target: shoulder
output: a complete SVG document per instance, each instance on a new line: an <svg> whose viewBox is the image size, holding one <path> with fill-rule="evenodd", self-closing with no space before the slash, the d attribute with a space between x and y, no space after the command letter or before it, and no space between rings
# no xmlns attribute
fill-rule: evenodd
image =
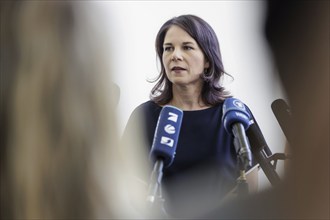
<svg viewBox="0 0 330 220"><path fill-rule="evenodd" d="M132 120L137 121L135 120L142 121L148 121L146 122L157 120L158 117L162 108L154 102L149 100L143 103L142 103L135 108L131 114L129 122L130 121Z"/></svg>
<svg viewBox="0 0 330 220"><path fill-rule="evenodd" d="M155 112L157 112L159 113L161 109L161 107L154 102L150 100L148 101L147 101L137 106L134 110L132 114L147 114Z"/></svg>
<svg viewBox="0 0 330 220"><path fill-rule="evenodd" d="M133 110L130 115L126 125L126 129L124 130L132 130L137 131L135 130L140 129L140 126L148 126L150 120L155 120L152 118L157 118L159 114L158 112L158 115L152 114L149 113L154 112L155 112L155 109L157 109L157 105L153 102L151 101L147 101L140 104L136 107Z"/></svg>

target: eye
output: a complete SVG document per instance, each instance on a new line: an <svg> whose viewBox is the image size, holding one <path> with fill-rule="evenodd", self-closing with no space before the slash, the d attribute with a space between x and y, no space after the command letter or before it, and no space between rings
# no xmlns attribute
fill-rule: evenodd
<svg viewBox="0 0 330 220"><path fill-rule="evenodd" d="M183 49L186 50L193 50L194 48L190 46L185 45L187 46L183 46Z"/></svg>
<svg viewBox="0 0 330 220"><path fill-rule="evenodd" d="M164 46L164 51L170 51L174 48L170 46L166 46L165 48Z"/></svg>

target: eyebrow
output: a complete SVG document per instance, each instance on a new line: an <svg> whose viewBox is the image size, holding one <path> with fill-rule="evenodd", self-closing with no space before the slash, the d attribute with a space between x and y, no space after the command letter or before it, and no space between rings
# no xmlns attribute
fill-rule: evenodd
<svg viewBox="0 0 330 220"><path fill-rule="evenodd" d="M191 42L183 42L182 44L184 45L193 44L195 43ZM162 45L166 46L170 45L169 46L174 45L171 43L165 43Z"/></svg>

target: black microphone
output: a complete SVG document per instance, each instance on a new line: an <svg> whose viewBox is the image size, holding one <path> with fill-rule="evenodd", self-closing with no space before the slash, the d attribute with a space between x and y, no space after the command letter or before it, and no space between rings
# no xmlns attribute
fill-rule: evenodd
<svg viewBox="0 0 330 220"><path fill-rule="evenodd" d="M255 160L257 161L264 172L266 176L272 185L276 185L280 182L280 178L277 173L276 174L275 168L271 163L271 157L268 157L267 152L270 151L268 146L257 123L253 122L247 130L246 133L249 139L252 153Z"/></svg>
<svg viewBox="0 0 330 220"><path fill-rule="evenodd" d="M151 150L149 156L154 165L150 180L148 191L147 201L154 203L158 189L161 183L162 176L162 172L164 167L169 167L172 163L174 159L179 136L183 115L183 111L173 106L166 105L162 109L160 113L155 131L154 137Z"/></svg>
<svg viewBox="0 0 330 220"><path fill-rule="evenodd" d="M284 134L288 142L292 144L293 133L292 126L292 114L290 108L286 102L282 99L278 99L274 101L273 102L271 105L272 110Z"/></svg>
<svg viewBox="0 0 330 220"><path fill-rule="evenodd" d="M252 165L252 157L248 139L245 132L250 125L250 121L251 117L246 109L244 104L240 100L233 98L228 98L224 101L223 108L223 118L222 118L224 125L225 129L229 134L233 134L235 138L234 139L234 145L239 159L240 169L243 170L247 170L248 167Z"/></svg>

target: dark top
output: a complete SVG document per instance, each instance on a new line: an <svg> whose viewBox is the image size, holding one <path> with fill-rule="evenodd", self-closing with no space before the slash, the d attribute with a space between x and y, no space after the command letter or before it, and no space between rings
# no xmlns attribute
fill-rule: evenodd
<svg viewBox="0 0 330 220"><path fill-rule="evenodd" d="M236 180L239 174L238 172L236 152L233 143L233 136L225 131L222 121L222 103L207 109L192 111L184 111L182 123L175 157L172 165L163 170L162 188L166 211L172 216L181 217L188 217L187 212L194 216L194 211L199 212L205 207L216 206L224 196L227 193L236 185ZM135 126L134 122L136 118L141 121L141 129L146 132L145 135L148 151L151 149L158 118L162 107L151 101L147 101L136 108L133 112L128 122L124 133L124 137ZM149 182L149 180L144 181Z"/></svg>

